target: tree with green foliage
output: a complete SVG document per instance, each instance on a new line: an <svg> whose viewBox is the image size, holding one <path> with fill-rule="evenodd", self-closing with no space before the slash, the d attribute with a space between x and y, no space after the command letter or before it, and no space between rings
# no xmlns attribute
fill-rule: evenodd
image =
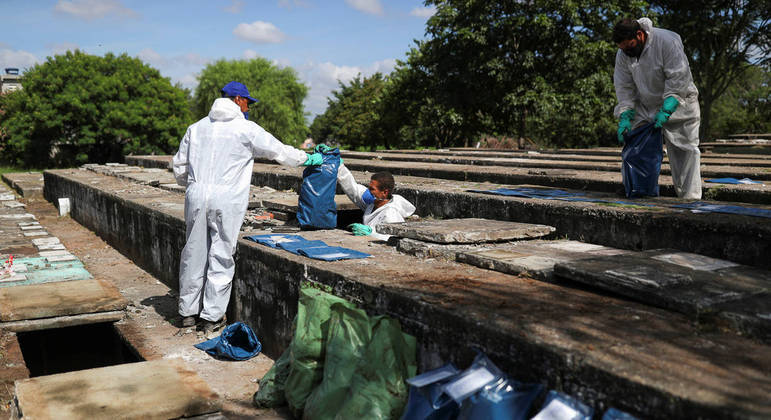
<svg viewBox="0 0 771 420"><path fill-rule="evenodd" d="M364 78L359 74L347 85L339 81L339 89L332 92L332 98L328 98L328 107L324 114L317 116L311 127L311 132L315 140L320 142L329 141L337 142L350 148L368 148L374 151L379 144L389 148L392 135L385 131L380 118L383 114L382 105L383 92L389 80L380 73Z"/></svg>
<svg viewBox="0 0 771 420"><path fill-rule="evenodd" d="M694 81L698 89L701 108L701 138L708 139L711 132L713 105L744 72L751 68L748 64L762 66L767 69L771 62L771 2L767 0L707 0L696 2L689 0L651 0L651 7L658 13L657 26L677 32L682 38L685 50L690 60L690 66Z"/></svg>
<svg viewBox="0 0 771 420"><path fill-rule="evenodd" d="M126 54L118 56L108 53L103 58L76 50L48 58L45 62L34 66L24 74L23 89L0 97L0 131L2 135L0 155L3 160L12 164L33 167L65 166L93 162L121 161L125 154L167 154L175 151L191 119L187 95L183 89L174 86L155 69Z"/></svg>
<svg viewBox="0 0 771 420"><path fill-rule="evenodd" d="M640 12L646 3L634 0L564 2L557 0L534 2L498 2L478 0L428 0L425 4L436 6L438 12L427 21L428 40L417 42L417 51L408 55L407 66L424 94L416 97L423 105L424 121L444 121L443 127L452 127L450 136L445 136L446 146L465 144L483 133L533 138L545 144L580 146L595 144L613 130L612 54L617 50L610 40L613 25L621 12Z"/></svg>
<svg viewBox="0 0 771 420"><path fill-rule="evenodd" d="M251 96L260 101L250 106L249 119L257 123L266 130L287 144L297 145L306 137L309 131L306 125L303 103L309 89L300 82L297 73L291 68L279 68L262 57L249 60L220 60L205 67L198 78L199 83L195 91L193 102L193 110L198 119L207 115L215 99L221 97L221 88L230 81L237 81L246 85Z"/></svg>
<svg viewBox="0 0 771 420"><path fill-rule="evenodd" d="M771 71L761 66L755 65L746 65L747 67L741 74L714 103L712 108L714 113L711 126L710 138L723 138L732 134L759 133L771 133Z"/></svg>

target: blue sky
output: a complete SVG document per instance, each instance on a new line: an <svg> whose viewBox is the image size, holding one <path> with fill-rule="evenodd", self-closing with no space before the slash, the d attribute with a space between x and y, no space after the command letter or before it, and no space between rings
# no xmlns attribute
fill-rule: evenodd
<svg viewBox="0 0 771 420"><path fill-rule="evenodd" d="M366 76L378 71L388 74L413 44L413 40L424 38L425 23L434 10L424 7L422 0L269 0L149 1L129 0L0 0L0 13L3 21L0 39L0 69L7 67L27 68L49 56L76 48L99 56L107 52L124 53L141 58L171 80L189 88L197 86L196 75L208 63L221 58L232 59L263 57L280 66L292 66L310 90L304 106L312 116L326 109L326 98L339 80L346 82L360 73Z"/></svg>

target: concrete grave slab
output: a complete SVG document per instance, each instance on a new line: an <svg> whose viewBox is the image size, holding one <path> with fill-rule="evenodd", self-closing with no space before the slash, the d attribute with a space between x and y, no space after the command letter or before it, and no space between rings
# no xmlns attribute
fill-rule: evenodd
<svg viewBox="0 0 771 420"><path fill-rule="evenodd" d="M46 244L36 245L39 251L52 250L65 250L66 248L60 243L54 243L50 244Z"/></svg>
<svg viewBox="0 0 771 420"><path fill-rule="evenodd" d="M27 218L31 219L36 220L36 218L33 214L25 213L23 214L6 214L0 215L0 219L27 219Z"/></svg>
<svg viewBox="0 0 771 420"><path fill-rule="evenodd" d="M269 209L274 209L287 212L297 213L298 209L298 195L294 194L285 198L272 198L263 200L263 206ZM344 195L339 194L335 196L335 203L338 211L351 210L359 210L359 208Z"/></svg>
<svg viewBox="0 0 771 420"><path fill-rule="evenodd" d="M7 283L14 282L25 281L27 278L25 274L13 273L15 274L10 275L6 275L0 276L0 283Z"/></svg>
<svg viewBox="0 0 771 420"><path fill-rule="evenodd" d="M4 201L2 202L5 207L12 208L20 208L25 207L25 204L15 201Z"/></svg>
<svg viewBox="0 0 771 420"><path fill-rule="evenodd" d="M738 265L730 262L672 250L661 249L608 257L600 257L557 264L554 272L559 276L600 288L641 301L649 305L663 307L691 315L716 312L718 305L722 311L734 306L741 307L743 300L771 291L771 272L758 268ZM771 313L771 299L767 299L767 310Z"/></svg>
<svg viewBox="0 0 771 420"><path fill-rule="evenodd" d="M462 219L426 220L393 224L377 225L378 232L405 238L437 243L474 243L508 241L543 237L555 231L551 226L475 218L466 218Z"/></svg>
<svg viewBox="0 0 771 420"><path fill-rule="evenodd" d="M52 256L46 257L46 260L50 262L61 262L72 261L76 261L79 259L78 258L71 254L66 254L68 255L62 255Z"/></svg>
<svg viewBox="0 0 771 420"><path fill-rule="evenodd" d="M44 318L121 310L125 309L127 303L116 288L107 282L96 279L81 280L47 283L4 288L0 289L0 328L3 322Z"/></svg>
<svg viewBox="0 0 771 420"><path fill-rule="evenodd" d="M41 227L38 223L37 225L20 226L21 231L30 231L42 229L42 225Z"/></svg>
<svg viewBox="0 0 771 420"><path fill-rule="evenodd" d="M56 244L60 243L60 240L56 237L50 237L46 238L43 238L33 239L32 242L35 245L41 245Z"/></svg>
<svg viewBox="0 0 771 420"><path fill-rule="evenodd" d="M180 359L169 359L127 364L58 374L15 381L15 392L19 410L25 418L36 419L56 418L61 419L165 419L196 416L219 411L218 395L193 371L188 369Z"/></svg>
<svg viewBox="0 0 771 420"><path fill-rule="evenodd" d="M35 230L37 231L33 231L23 232L23 236L28 237L43 236L48 235L48 232L44 230Z"/></svg>
<svg viewBox="0 0 771 420"><path fill-rule="evenodd" d="M23 228L24 227L36 226L40 226L40 223L38 222L19 222L18 225L19 226Z"/></svg>
<svg viewBox="0 0 771 420"><path fill-rule="evenodd" d="M2 193L4 194L0 194L0 201L16 200L15 199L15 195L11 193Z"/></svg>
<svg viewBox="0 0 771 420"><path fill-rule="evenodd" d="M69 251L63 250L57 250L53 251L43 251L38 254L42 257L48 257L57 256L70 255Z"/></svg>

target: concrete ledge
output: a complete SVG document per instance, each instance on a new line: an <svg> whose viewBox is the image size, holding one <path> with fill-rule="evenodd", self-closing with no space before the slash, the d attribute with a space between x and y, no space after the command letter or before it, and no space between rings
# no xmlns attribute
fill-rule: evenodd
<svg viewBox="0 0 771 420"><path fill-rule="evenodd" d="M2 175L2 180L10 186L24 198L43 198L43 175L39 172L21 172L19 173L6 173Z"/></svg>
<svg viewBox="0 0 771 420"><path fill-rule="evenodd" d="M397 192L415 204L417 215L444 219L474 217L555 226L558 235L565 235L571 239L628 250L643 250L661 248L673 248L760 267L771 268L771 222L765 218L726 214L708 213L696 214L667 207L684 201L664 197L642 200L646 204L659 205L663 207L635 208L597 204L486 195L466 191L470 189L491 189L512 186L508 185L404 176L398 176L397 181ZM298 190L302 180L302 169L268 164L255 164L251 184L283 190L290 189ZM170 160L170 156L132 157L135 164L156 165ZM366 184L369 180L369 173L353 172L357 181ZM604 197L615 201L619 197Z"/></svg>
<svg viewBox="0 0 771 420"><path fill-rule="evenodd" d="M291 320L296 312L300 281L307 280L359 304L372 313L386 313L400 320L405 330L419 338L421 369L436 367L444 360L464 365L473 357L472 345L480 348L517 379L541 382L580 397L601 411L612 405L643 417L678 418L757 418L771 416L771 386L765 373L771 369L767 346L734 335L706 331L685 316L610 297L453 263L437 263L406 257L389 247L335 231L303 232L304 237L372 253L374 258L331 263L311 260L242 240L238 243L236 267L229 318L248 322L258 334L268 355L276 358L290 340ZM46 197L73 197L73 217L137 260L142 267L175 286L177 261L184 242L184 225L178 205L183 196L83 171L46 171Z"/></svg>

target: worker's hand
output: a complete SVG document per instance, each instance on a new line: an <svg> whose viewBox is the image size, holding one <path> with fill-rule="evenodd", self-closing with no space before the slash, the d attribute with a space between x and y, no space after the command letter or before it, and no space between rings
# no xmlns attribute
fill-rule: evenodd
<svg viewBox="0 0 771 420"><path fill-rule="evenodd" d="M311 154L307 154L307 160L301 165L306 166L315 166L322 165L323 163L323 155L320 153L315 153Z"/></svg>
<svg viewBox="0 0 771 420"><path fill-rule="evenodd" d="M331 151L335 148L333 148L325 144L319 144L314 148L314 152L319 153L326 153Z"/></svg>
<svg viewBox="0 0 771 420"><path fill-rule="evenodd" d="M618 141L620 145L624 145L624 134L631 130L632 126L632 122L631 122L635 115L635 109L629 109L621 114L619 122L617 134L618 136Z"/></svg>
<svg viewBox="0 0 771 420"><path fill-rule="evenodd" d="M373 229L369 226L362 224L358 223L354 223L347 226L350 228L352 232L355 236L367 236L371 234Z"/></svg>
<svg viewBox="0 0 771 420"><path fill-rule="evenodd" d="M679 104L679 102L672 96L670 96L665 99L663 104L661 108L657 113L655 117L655 127L660 128L668 121L670 117L676 110Z"/></svg>

